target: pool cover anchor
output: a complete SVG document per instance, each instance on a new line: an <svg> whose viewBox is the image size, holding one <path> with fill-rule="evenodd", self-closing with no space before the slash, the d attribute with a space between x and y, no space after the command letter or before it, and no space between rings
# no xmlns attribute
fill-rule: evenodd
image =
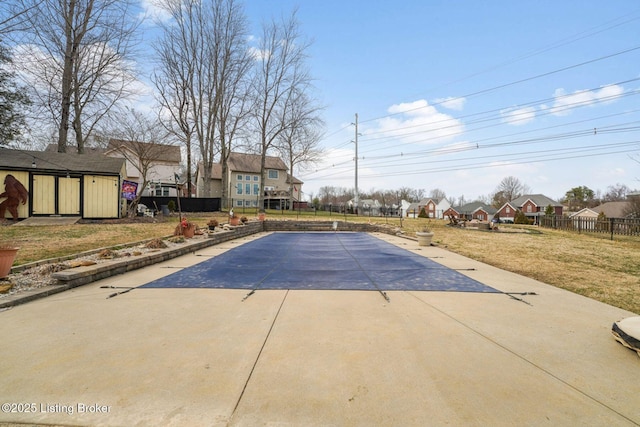
<svg viewBox="0 0 640 427"><path fill-rule="evenodd" d="M538 295L537 293L533 292L501 292L501 293L506 295L513 299L524 303L531 306L533 305L521 298L519 298L513 295L523 295L521 296L528 295Z"/></svg>
<svg viewBox="0 0 640 427"><path fill-rule="evenodd" d="M256 292L257 288L253 289L247 294L242 298L241 302L243 302Z"/></svg>
<svg viewBox="0 0 640 427"><path fill-rule="evenodd" d="M106 286L102 286L99 288L104 289L125 289L124 291L116 292L112 294L111 294L105 299L109 299L122 294L129 292L134 289L136 289L136 287L124 287Z"/></svg>

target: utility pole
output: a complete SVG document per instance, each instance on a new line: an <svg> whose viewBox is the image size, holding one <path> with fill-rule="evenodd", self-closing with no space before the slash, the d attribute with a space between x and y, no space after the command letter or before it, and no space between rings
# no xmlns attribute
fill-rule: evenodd
<svg viewBox="0 0 640 427"><path fill-rule="evenodd" d="M358 212L359 201L358 184L358 127L358 115L356 112L355 117L355 210L354 214Z"/></svg>

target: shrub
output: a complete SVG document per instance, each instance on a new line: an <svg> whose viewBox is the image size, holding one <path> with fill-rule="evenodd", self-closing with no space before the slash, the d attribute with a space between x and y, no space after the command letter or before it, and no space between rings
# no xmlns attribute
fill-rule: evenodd
<svg viewBox="0 0 640 427"><path fill-rule="evenodd" d="M420 212L418 216L420 218L428 218L428 216L424 208L425 207L421 208Z"/></svg>
<svg viewBox="0 0 640 427"><path fill-rule="evenodd" d="M530 224L532 223L526 216L522 211L517 211L517 212L514 219L514 223L517 224Z"/></svg>

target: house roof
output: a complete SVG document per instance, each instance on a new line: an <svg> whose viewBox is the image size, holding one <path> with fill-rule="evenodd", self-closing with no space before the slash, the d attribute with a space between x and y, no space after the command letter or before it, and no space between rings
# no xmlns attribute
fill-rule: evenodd
<svg viewBox="0 0 640 427"><path fill-rule="evenodd" d="M473 213L481 209L490 214L494 214L498 211L494 208L481 202L472 202L464 205L453 207L454 210L459 213Z"/></svg>
<svg viewBox="0 0 640 427"><path fill-rule="evenodd" d="M135 141L115 139L110 139L107 148L106 153L127 150L136 156L140 154L148 154L149 156L153 156L153 159L147 159L160 162L175 163L179 164L181 160L181 146L164 144L139 142Z"/></svg>
<svg viewBox="0 0 640 427"><path fill-rule="evenodd" d="M628 201L617 201L613 202L607 202L603 204L596 207L592 208L592 210L598 213L603 213L609 218L622 218L626 215L623 214L628 206Z"/></svg>
<svg viewBox="0 0 640 427"><path fill-rule="evenodd" d="M85 145L84 150L84 154L104 154L107 149L102 147L94 146L89 146ZM58 152L58 144L48 144L44 151L49 152ZM76 151L76 147L71 145L67 145L67 152L70 153Z"/></svg>
<svg viewBox="0 0 640 427"><path fill-rule="evenodd" d="M597 217L599 213L589 208L584 208L579 211L573 213L569 215L570 218L579 217Z"/></svg>
<svg viewBox="0 0 640 427"><path fill-rule="evenodd" d="M562 206L561 204L554 200L542 194L527 194L519 197L509 202L513 207L521 208L527 201L527 200L531 200L536 206L541 207L545 207L550 205L556 207Z"/></svg>
<svg viewBox="0 0 640 427"><path fill-rule="evenodd" d="M228 163L229 170L233 172L237 172L260 173L261 169L261 156L257 154L237 153L232 152L229 156ZM268 169L282 170L286 171L287 167L280 157L266 156L265 161L265 168Z"/></svg>
<svg viewBox="0 0 640 427"><path fill-rule="evenodd" d="M125 160L120 158L114 158L98 154L85 154L19 150L0 148L0 168L8 170L17 170L46 171L79 172L90 174L119 174L123 167Z"/></svg>

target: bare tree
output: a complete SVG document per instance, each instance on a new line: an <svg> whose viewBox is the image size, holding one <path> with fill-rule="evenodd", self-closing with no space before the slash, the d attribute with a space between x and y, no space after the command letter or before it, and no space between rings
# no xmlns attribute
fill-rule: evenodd
<svg viewBox="0 0 640 427"><path fill-rule="evenodd" d="M291 116L288 111L295 103L290 99L295 94L303 93L306 86L310 84L311 79L305 65L306 51L309 45L301 36L295 10L288 19L284 19L280 22L273 20L268 23L263 24L262 33L256 54L257 64L255 77L253 81L253 91L255 98L255 106L251 109L258 140L257 145L261 158L261 171L260 192L258 201L260 210L264 208L264 189L266 178L266 170L265 165L268 152L273 148L281 134L290 126L289 120Z"/></svg>
<svg viewBox="0 0 640 427"><path fill-rule="evenodd" d="M188 0L181 2L162 0L161 4L172 17L172 21L162 26L163 36L157 48L159 68L155 76L155 85L159 89L161 104L176 124L175 131L187 145L187 153L191 151L192 140L197 144L203 167L203 194L206 198L212 194L210 184L214 160L220 156L225 169L232 142L246 113L246 95L243 87L251 63L246 44L247 22L243 10L235 0ZM228 187L226 173L223 173L223 193Z"/></svg>
<svg viewBox="0 0 640 427"><path fill-rule="evenodd" d="M58 152L66 152L70 129L74 135L77 151L83 154L85 143L98 123L110 112L116 103L130 95L130 85L135 80L132 57L138 23L133 14L134 0L25 0L23 4L26 11L25 18L29 24L29 29L24 32L25 38L32 50L24 53L22 72L35 90L34 101L38 100L42 110L49 112L51 122L56 123Z"/></svg>
<svg viewBox="0 0 640 427"><path fill-rule="evenodd" d="M499 208L505 203L530 192L530 190L528 186L520 182L516 177L508 176L502 180L496 189L492 198L493 202L492 203L494 207Z"/></svg>
<svg viewBox="0 0 640 427"><path fill-rule="evenodd" d="M447 197L445 191L438 188L435 189L432 189L429 193L429 197L437 200L441 200Z"/></svg>
<svg viewBox="0 0 640 427"><path fill-rule="evenodd" d="M0 40L8 38L12 33L24 30L27 24L26 15L29 10L34 5L26 5L20 0L5 0L0 3Z"/></svg>
<svg viewBox="0 0 640 427"><path fill-rule="evenodd" d="M294 189L293 179L295 168L304 168L321 161L322 150L318 146L323 133L321 129L324 124L319 115L321 109L309 99L308 95L304 92L298 93L301 88L294 86L290 88L291 94L288 98L291 105L285 110L284 120L286 125L282 133L278 137L277 145L282 155L288 163L290 173L289 186L289 209L294 210Z"/></svg>
<svg viewBox="0 0 640 427"><path fill-rule="evenodd" d="M618 201L622 201L626 199L626 195L631 191L629 187L623 184L618 183L615 185L611 185L607 187L607 191L602 198L602 202Z"/></svg>
<svg viewBox="0 0 640 427"><path fill-rule="evenodd" d="M141 180L139 184L142 189L146 188L151 178L150 173L153 167L165 162L168 142L167 133L159 122L131 108L108 134L115 136L109 142L109 148L115 151L120 156L126 159L128 164L136 170ZM136 208L142 194L142 190L140 190L135 198L129 206L129 215L134 216Z"/></svg>

